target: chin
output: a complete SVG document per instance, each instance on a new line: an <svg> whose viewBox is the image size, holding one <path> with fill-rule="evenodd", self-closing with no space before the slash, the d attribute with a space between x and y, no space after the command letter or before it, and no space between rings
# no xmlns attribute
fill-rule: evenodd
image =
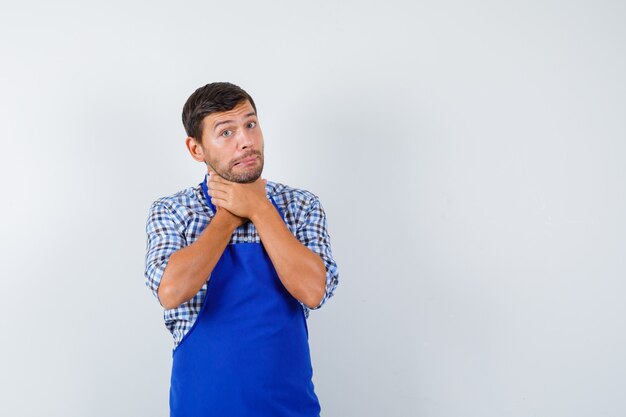
<svg viewBox="0 0 626 417"><path fill-rule="evenodd" d="M251 183L257 180L261 176L262 172L262 168L257 172L243 173L237 174L238 173L229 172L229 177L226 177L226 179L234 182L241 183Z"/></svg>

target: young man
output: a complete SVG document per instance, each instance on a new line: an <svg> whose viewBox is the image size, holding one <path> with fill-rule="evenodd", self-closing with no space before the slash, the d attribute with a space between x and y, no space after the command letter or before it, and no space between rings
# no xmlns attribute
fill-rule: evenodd
<svg viewBox="0 0 626 417"><path fill-rule="evenodd" d="M153 202L147 223L146 282L163 307L166 326L174 336L173 364L170 391L170 416L273 416L305 417L320 416L320 407L313 385L306 319L310 309L318 309L332 296L338 282L337 267L332 255L324 210L315 194L261 178L264 162L263 139L254 101L244 90L230 83L213 83L197 89L184 104L182 119L187 133L186 145L194 160L207 164L207 174L200 184Z"/></svg>

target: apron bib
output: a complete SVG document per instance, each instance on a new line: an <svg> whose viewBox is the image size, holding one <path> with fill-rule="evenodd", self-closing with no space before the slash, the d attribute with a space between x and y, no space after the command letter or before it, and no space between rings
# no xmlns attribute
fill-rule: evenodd
<svg viewBox="0 0 626 417"><path fill-rule="evenodd" d="M277 417L319 417L320 407L314 389L306 320L301 305L283 286L262 243L238 243L228 245L211 273L205 298L197 319L174 351L170 391L170 417L236 417L240 416ZM201 185L207 202L216 214L216 207L210 202L205 181ZM270 196L271 201L284 219L283 213Z"/></svg>

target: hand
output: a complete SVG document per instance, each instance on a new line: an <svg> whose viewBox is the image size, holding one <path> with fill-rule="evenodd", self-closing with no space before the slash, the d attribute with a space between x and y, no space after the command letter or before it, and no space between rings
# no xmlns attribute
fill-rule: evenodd
<svg viewBox="0 0 626 417"><path fill-rule="evenodd" d="M218 208L224 209L234 215L244 219L251 219L257 210L266 207L269 202L267 198L265 188L268 181L259 177L255 182L243 184L230 181L223 178L209 170L209 178L207 182L208 193L211 198L211 202Z"/></svg>
<svg viewBox="0 0 626 417"><path fill-rule="evenodd" d="M229 222L231 223L233 228L235 229L244 224L249 220L245 218L235 215L226 209L217 205L215 206L216 210L215 217L226 217ZM211 171L209 171L209 176L207 179L206 184L210 196L210 189L209 182L212 175L217 176Z"/></svg>

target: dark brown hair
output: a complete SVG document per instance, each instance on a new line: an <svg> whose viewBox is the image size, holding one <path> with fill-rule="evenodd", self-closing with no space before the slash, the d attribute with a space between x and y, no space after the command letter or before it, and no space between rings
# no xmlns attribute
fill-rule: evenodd
<svg viewBox="0 0 626 417"><path fill-rule="evenodd" d="M256 107L254 101L248 93L239 87L231 83L225 82L214 82L199 88L189 97L184 105L182 115L182 121L185 129L188 136L194 138L199 144L202 140L202 122L205 117L213 113L227 111L231 110L243 101L248 100L256 112Z"/></svg>

